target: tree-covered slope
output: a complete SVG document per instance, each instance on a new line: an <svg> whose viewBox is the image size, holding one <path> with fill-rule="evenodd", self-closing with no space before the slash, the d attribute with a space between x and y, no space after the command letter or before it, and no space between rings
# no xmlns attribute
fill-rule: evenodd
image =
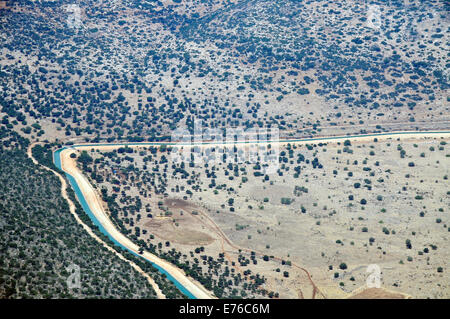
<svg viewBox="0 0 450 319"><path fill-rule="evenodd" d="M57 177L33 164L23 151L17 150L3 150L0 156L0 298L73 298L155 298L155 293L146 279L124 262L107 250L88 235L70 214L68 204L60 195L60 183ZM67 285L68 273L67 269L71 264L78 265L80 269L81 289L69 289Z"/></svg>

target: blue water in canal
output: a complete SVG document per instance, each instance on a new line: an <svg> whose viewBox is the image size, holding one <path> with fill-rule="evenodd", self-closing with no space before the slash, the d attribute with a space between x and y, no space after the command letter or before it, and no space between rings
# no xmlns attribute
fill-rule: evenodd
<svg viewBox="0 0 450 319"><path fill-rule="evenodd" d="M69 174L65 173L83 209L90 218L95 225L98 226L99 230L111 240L116 245L138 257L142 258L148 262L150 262L154 268L156 268L160 273L165 275L167 279L174 283L177 288L186 296L191 299L197 299L190 291L188 291L185 287L166 271L162 268L154 263L146 259L142 256L129 249L121 244L110 235L98 220L92 212L89 207L79 187L74 178ZM67 146L54 152L53 156L53 160L56 167L62 171L61 164L60 154L63 150L67 149Z"/></svg>

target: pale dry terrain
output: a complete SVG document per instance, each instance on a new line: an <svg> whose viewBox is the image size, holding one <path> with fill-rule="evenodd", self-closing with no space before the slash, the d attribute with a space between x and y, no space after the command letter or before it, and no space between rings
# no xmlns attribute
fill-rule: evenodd
<svg viewBox="0 0 450 319"><path fill-rule="evenodd" d="M248 264L235 271L253 269L268 279L265 285L285 298L312 297L314 289L305 272L275 259L266 262L261 258L264 254L288 260L302 266L311 274L314 282L327 297L345 297L352 291L364 285L367 277L366 269L369 264L378 264L382 271L382 286L396 292L402 292L415 297L449 298L448 268L449 252L446 246L449 238L448 212L450 206L448 138L425 138L379 139L376 143L373 139L362 142L353 141L345 147L344 142L312 145L291 145L281 149L282 163L278 174L256 177L253 165L231 165L221 164L190 168L188 164L175 173L169 155L159 152L143 161L152 152L141 149L118 157L127 159L120 164L107 161L103 164L95 165L97 172L106 178L97 187L105 187L113 193L114 180L120 181L120 190L117 194L125 211L129 212L137 195L141 203L141 209L119 217L127 220L126 227L131 230L138 226L145 239L150 233L163 242L170 241L171 246L187 255L196 247L203 246L206 254L215 257L226 250L231 259L238 257L237 247L257 252L257 265ZM280 203L282 198L294 199L289 205ZM103 157L103 153L90 152L94 159ZM294 168L299 166L300 174L296 177ZM167 164L160 160L163 156L169 159ZM316 157L317 166L313 169L312 162ZM284 270L289 272L289 278L283 276ZM185 171L187 179L179 178ZM209 187L213 178L215 186ZM243 183L243 176L249 179ZM406 247L410 240L411 248Z"/></svg>

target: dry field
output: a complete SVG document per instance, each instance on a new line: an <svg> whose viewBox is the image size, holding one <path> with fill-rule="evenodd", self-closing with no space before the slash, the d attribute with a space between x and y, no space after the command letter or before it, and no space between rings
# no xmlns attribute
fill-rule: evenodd
<svg viewBox="0 0 450 319"><path fill-rule="evenodd" d="M333 143L304 146L288 146L280 150L282 159L279 172L268 176L254 176L255 167L244 164L235 165L219 164L192 168L185 164L186 178L181 178L180 170L175 172L173 163L162 160L168 154L157 152L151 159L143 160L151 152L140 149L131 154L118 155L122 162L101 161L91 167L105 179L97 187L106 187L109 191L117 194L123 208L132 205L138 196L142 209L119 218L128 218L127 228L131 230L138 226L145 239L150 234L162 242L171 241L168 250L173 248L187 255L197 247L202 246L206 255L215 257L223 253L235 270L243 272L248 269L265 276L267 280L265 287L279 293L280 298L344 297L368 294L375 296L391 296L389 292L360 292L366 281L368 264L378 264L382 270L382 287L397 293L404 293L413 297L449 298L448 268L449 252L446 246L449 236L448 213L450 206L448 139L435 138L397 139L369 142ZM257 265L239 263L239 257L251 258L251 251L256 253ZM104 153L89 152L94 159L101 159ZM113 191L114 180L120 181L120 188ZM300 166L300 174L296 177L294 168ZM269 261L262 260L264 255L271 257ZM213 178L215 187L210 185Z"/></svg>

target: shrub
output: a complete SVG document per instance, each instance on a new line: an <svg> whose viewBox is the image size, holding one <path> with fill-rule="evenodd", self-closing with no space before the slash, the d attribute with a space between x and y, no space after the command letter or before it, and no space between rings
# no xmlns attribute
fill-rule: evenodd
<svg viewBox="0 0 450 319"><path fill-rule="evenodd" d="M406 241L406 247L409 249L413 248L412 247L411 241L408 239Z"/></svg>
<svg viewBox="0 0 450 319"><path fill-rule="evenodd" d="M290 205L294 200L290 198L281 198L281 204L286 205Z"/></svg>
<svg viewBox="0 0 450 319"><path fill-rule="evenodd" d="M347 265L345 263L341 263L339 267L339 268L343 270L347 269Z"/></svg>

